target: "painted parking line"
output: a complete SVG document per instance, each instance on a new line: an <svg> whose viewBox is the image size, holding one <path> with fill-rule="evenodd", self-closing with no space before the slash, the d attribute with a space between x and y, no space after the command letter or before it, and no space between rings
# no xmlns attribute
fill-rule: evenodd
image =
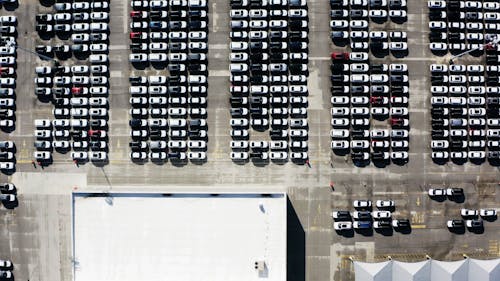
<svg viewBox="0 0 500 281"><path fill-rule="evenodd" d="M229 49L229 45L227 44L209 44L208 49L211 50L225 50Z"/></svg>
<svg viewBox="0 0 500 281"><path fill-rule="evenodd" d="M426 225L425 224L422 224L418 225L411 225L411 228L416 229L425 229L426 227Z"/></svg>

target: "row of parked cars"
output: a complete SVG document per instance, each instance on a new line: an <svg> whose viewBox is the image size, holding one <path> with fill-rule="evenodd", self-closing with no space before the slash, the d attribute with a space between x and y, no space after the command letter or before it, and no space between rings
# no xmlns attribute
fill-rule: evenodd
<svg viewBox="0 0 500 281"><path fill-rule="evenodd" d="M54 107L52 111L54 119L34 119L35 131L35 150L33 157L41 165L49 165L53 160L52 155L54 151L65 154L69 152L73 161L78 164L90 161L101 163L108 161L109 61L109 3L105 1L85 1L70 3L57 3L53 5L54 13L43 13L35 15L37 24L36 29L42 39L48 40L57 35L57 41L62 43L53 46L49 44L36 46L36 51L42 60L39 66L35 67L35 88L34 93L41 102L51 102Z"/></svg>
<svg viewBox="0 0 500 281"><path fill-rule="evenodd" d="M348 231L353 229L371 229L372 227L376 229L389 229L393 228L397 230L404 230L411 227L409 219L392 219L392 213L395 208L395 202L392 200L377 200L376 203L377 211L371 211L372 207L372 201L368 200L356 200L352 202L356 211L352 212L341 210L331 212L334 222L334 229L339 232L344 231Z"/></svg>
<svg viewBox="0 0 500 281"><path fill-rule="evenodd" d="M230 156L233 161L260 160L286 161L290 158L293 162L304 163L308 160L308 123L307 119L308 95L307 79L308 75L308 46L309 18L306 0L272 1L260 0L242 1L232 0L230 14L231 20L230 67L231 95L230 99L231 129L230 135L233 139L230 144L232 151ZM271 141L261 140L249 141L253 130L259 132L269 132Z"/></svg>
<svg viewBox="0 0 500 281"><path fill-rule="evenodd" d="M352 52L370 52L377 57L384 57L390 53L397 57L402 57L407 55L408 50L407 37L405 32L399 31L390 32L393 36L388 36L389 32L384 31L369 31L370 19L376 23L382 23L386 21L388 17L396 23L402 23L406 21L407 17L407 5L405 0L375 1L362 1L330 0L331 9L330 13L331 17L330 25L331 29L331 38L334 44L340 47L349 46Z"/></svg>
<svg viewBox="0 0 500 281"><path fill-rule="evenodd" d="M497 211L494 209L480 209L479 211L475 209L470 209L462 208L460 212L462 219L456 219L448 220L446 224L449 230L453 231L466 228L473 231L483 228L483 224L485 220L490 221L497 219Z"/></svg>
<svg viewBox="0 0 500 281"><path fill-rule="evenodd" d="M432 157L436 162L445 162L450 159L455 162L464 162L468 159L475 163L481 163L486 159L493 163L500 161L500 92L498 70L498 65L467 65L455 64L451 65L439 64L432 64L430 68L431 76L431 113L432 139L431 143Z"/></svg>
<svg viewBox="0 0 500 281"><path fill-rule="evenodd" d="M429 35L430 49L437 55L443 55L449 52L455 54L470 50L476 50L471 54L478 55L483 54L484 44L493 39L500 27L500 4L496 1L460 1L456 0L450 1L440 1L428 0L429 14L429 27L431 31Z"/></svg>
<svg viewBox="0 0 500 281"><path fill-rule="evenodd" d="M10 132L15 129L16 93L15 89L16 85L17 50L16 46L17 30L17 20L16 16L0 16L0 130L6 132ZM15 168L15 152L0 152L0 170L7 172L13 171Z"/></svg>
<svg viewBox="0 0 500 281"><path fill-rule="evenodd" d="M144 69L156 70L158 75L139 75L130 77L130 119L129 124L131 128L130 157L133 161L143 162L149 159L153 162L162 163L168 159L177 160L205 161L207 157L207 105L208 71L207 67L208 19L208 8L205 0L159 0L151 1L131 1L130 24L130 61L139 74ZM167 70L169 75L165 75Z"/></svg>
<svg viewBox="0 0 500 281"><path fill-rule="evenodd" d="M408 69L406 64L370 64L367 53L365 56L366 60L357 60L353 53L334 52L331 56L332 60L331 69L332 73L331 102L332 129L330 135L332 137L331 148L337 155L344 155L350 152L351 157L354 162L361 163L369 161L386 162L393 160L393 162L404 163L408 160L409 140L409 122L408 99L409 92L408 79ZM389 118L391 129L380 128L370 128L370 125L376 121L383 121Z"/></svg>

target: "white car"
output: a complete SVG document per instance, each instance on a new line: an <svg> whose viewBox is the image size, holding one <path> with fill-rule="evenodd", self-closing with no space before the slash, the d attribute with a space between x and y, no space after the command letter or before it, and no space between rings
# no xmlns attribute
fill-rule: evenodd
<svg viewBox="0 0 500 281"><path fill-rule="evenodd" d="M376 211L372 212L372 217L375 219L390 219L391 217L391 212L389 211Z"/></svg>
<svg viewBox="0 0 500 281"><path fill-rule="evenodd" d="M478 214L479 213L478 210L471 209L467 209L463 208L461 210L461 216L464 217L476 217Z"/></svg>

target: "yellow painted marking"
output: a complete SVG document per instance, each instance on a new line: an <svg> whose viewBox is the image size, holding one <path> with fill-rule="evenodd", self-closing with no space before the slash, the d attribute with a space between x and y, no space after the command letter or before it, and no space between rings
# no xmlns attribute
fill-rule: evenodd
<svg viewBox="0 0 500 281"><path fill-rule="evenodd" d="M500 250L498 240L489 240L489 254L493 255L497 255L500 254Z"/></svg>
<svg viewBox="0 0 500 281"><path fill-rule="evenodd" d="M425 229L426 227L426 225L425 224L422 224L418 225L412 225L411 227L415 229Z"/></svg>
<svg viewBox="0 0 500 281"><path fill-rule="evenodd" d="M417 197L416 204L416 206L420 206L420 197Z"/></svg>

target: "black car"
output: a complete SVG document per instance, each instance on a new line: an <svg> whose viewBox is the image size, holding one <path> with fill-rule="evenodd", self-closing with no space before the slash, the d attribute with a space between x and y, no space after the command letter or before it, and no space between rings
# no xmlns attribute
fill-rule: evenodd
<svg viewBox="0 0 500 281"><path fill-rule="evenodd" d="M464 19L463 14L464 13L458 12L450 12L446 14L447 18L449 19L447 20L454 21L459 21Z"/></svg>
<svg viewBox="0 0 500 281"><path fill-rule="evenodd" d="M36 26L36 31L39 32L49 32L49 25L43 24L39 24L37 25Z"/></svg>
<svg viewBox="0 0 500 281"><path fill-rule="evenodd" d="M142 120L138 119L132 119L128 121L130 122L129 123L130 127L136 129L134 128L139 128L143 127L143 123Z"/></svg>
<svg viewBox="0 0 500 281"><path fill-rule="evenodd" d="M308 28L307 21L303 20L290 20L288 26L293 30L307 30Z"/></svg>
<svg viewBox="0 0 500 281"><path fill-rule="evenodd" d="M201 10L189 10L188 15L191 18L201 18L203 14Z"/></svg>
<svg viewBox="0 0 500 281"><path fill-rule="evenodd" d="M346 72L344 71L345 67L345 64L339 63L332 63L330 66L330 71L331 69L332 73L335 73L340 74Z"/></svg>
<svg viewBox="0 0 500 281"><path fill-rule="evenodd" d="M187 59L190 62L201 62L199 63L206 61L206 56L202 56L201 54L197 53L189 53Z"/></svg>
<svg viewBox="0 0 500 281"><path fill-rule="evenodd" d="M462 34L458 33L449 33L448 36L448 40L451 42L459 42L463 41Z"/></svg>
<svg viewBox="0 0 500 281"><path fill-rule="evenodd" d="M207 72L206 67L200 64L189 64L187 68L191 75L192 74L202 74Z"/></svg>
<svg viewBox="0 0 500 281"><path fill-rule="evenodd" d="M370 48L370 49L375 50L382 50L384 46L384 43L383 42L379 42L375 41L374 43L373 41L369 44Z"/></svg>
<svg viewBox="0 0 500 281"><path fill-rule="evenodd" d="M353 9L351 10L350 11L350 15L351 19L362 18L365 16L363 14L364 10L361 10Z"/></svg>
<svg viewBox="0 0 500 281"><path fill-rule="evenodd" d="M264 53L258 52L260 53L254 53L250 55L250 59L255 62L260 62L265 60L265 58L269 58L269 56L262 54Z"/></svg>
<svg viewBox="0 0 500 281"><path fill-rule="evenodd" d="M448 188L447 191L447 196L453 196L451 197L455 196L456 197L465 195L464 194L463 189L461 188Z"/></svg>
<svg viewBox="0 0 500 281"><path fill-rule="evenodd" d="M183 43L177 42L172 42L168 44L168 49L172 51L183 51L185 46L185 45L181 44Z"/></svg>
<svg viewBox="0 0 500 281"><path fill-rule="evenodd" d="M460 8L460 1L450 1L447 3L448 9L449 10L459 10Z"/></svg>
<svg viewBox="0 0 500 281"><path fill-rule="evenodd" d="M381 0L370 0L369 5L371 9L378 8L383 8L383 1Z"/></svg>
<svg viewBox="0 0 500 281"><path fill-rule="evenodd" d="M336 10L331 10L330 15L331 18L341 19L342 18L346 18L344 12L344 10L340 9L334 9Z"/></svg>
<svg viewBox="0 0 500 281"><path fill-rule="evenodd" d="M190 21L189 24L189 29L192 30L200 30L204 29L203 30L207 28L206 23L204 27L203 24L206 22L198 21Z"/></svg>
<svg viewBox="0 0 500 281"><path fill-rule="evenodd" d="M291 52L292 51L301 51L302 49L302 43L304 42L290 42L289 47Z"/></svg>
<svg viewBox="0 0 500 281"><path fill-rule="evenodd" d="M170 64L168 64L167 68L169 71L169 72L177 74L180 73L184 73L186 70L185 66L180 64L172 63Z"/></svg>
<svg viewBox="0 0 500 281"><path fill-rule="evenodd" d="M450 143L450 149L453 151L461 151L463 148L462 143L463 145L462 141L458 140L452 140Z"/></svg>
<svg viewBox="0 0 500 281"><path fill-rule="evenodd" d="M364 139L366 138L365 131L366 130L358 129L352 129L351 131L351 135L352 139Z"/></svg>
<svg viewBox="0 0 500 281"><path fill-rule="evenodd" d="M370 220L372 219L371 214L369 211L357 211L359 212L355 213L354 218L357 220Z"/></svg>
<svg viewBox="0 0 500 281"><path fill-rule="evenodd" d="M385 156L385 153L381 151L374 151L376 152L372 152L372 159L375 161L381 161L386 160L384 156Z"/></svg>
<svg viewBox="0 0 500 281"><path fill-rule="evenodd" d="M444 119L435 119L433 118L431 122L433 129L434 127L439 128L443 127L445 123Z"/></svg>
<svg viewBox="0 0 500 281"><path fill-rule="evenodd" d="M389 9L401 9L406 7L404 6L403 5L403 1L401 0L389 0Z"/></svg>
<svg viewBox="0 0 500 281"><path fill-rule="evenodd" d="M276 139L285 139L287 138L283 136L282 131L281 129L273 129L270 131L270 135L271 139L275 140Z"/></svg>
<svg viewBox="0 0 500 281"><path fill-rule="evenodd" d="M102 33L91 33L90 36L90 40L93 41L104 41L108 39L107 35Z"/></svg>
<svg viewBox="0 0 500 281"><path fill-rule="evenodd" d="M464 117L467 113L467 111L462 108L450 108L449 112L450 112L451 117Z"/></svg>
<svg viewBox="0 0 500 281"><path fill-rule="evenodd" d="M177 10L173 10L168 13L168 17L178 19L180 20L180 18L187 16L185 12L186 11Z"/></svg>
<svg viewBox="0 0 500 281"><path fill-rule="evenodd" d="M135 141L131 142L130 141L129 146L130 148L135 151L140 150L147 149L147 142Z"/></svg>
<svg viewBox="0 0 500 281"><path fill-rule="evenodd" d="M251 152L249 155L250 158L255 158L260 159L262 160L267 159L264 155L264 153L262 152Z"/></svg>
<svg viewBox="0 0 500 281"><path fill-rule="evenodd" d="M129 78L129 82L133 85L141 85L147 83L145 79L145 78L138 76L132 76L130 77Z"/></svg>
<svg viewBox="0 0 500 281"><path fill-rule="evenodd" d="M480 16L478 12L466 12L465 14L465 18L468 20L478 20Z"/></svg>
<svg viewBox="0 0 500 281"><path fill-rule="evenodd" d="M374 64L370 66L370 70L372 74L374 74L378 73L379 74L388 72L387 71L387 66L383 64Z"/></svg>
<svg viewBox="0 0 500 281"><path fill-rule="evenodd" d="M171 152L167 154L168 158L171 159L180 159L181 157L181 153L179 152Z"/></svg>
<svg viewBox="0 0 500 281"><path fill-rule="evenodd" d="M335 8L340 8L340 9L344 8L343 4L343 0L330 0L330 6L333 10Z"/></svg>
<svg viewBox="0 0 500 281"><path fill-rule="evenodd" d="M431 115L434 117L443 117L445 114L446 113L444 108L439 107L435 107L431 109Z"/></svg>
<svg viewBox="0 0 500 281"><path fill-rule="evenodd" d="M172 30L181 30L183 29L181 21L169 21L168 24L169 29Z"/></svg>
<svg viewBox="0 0 500 281"><path fill-rule="evenodd" d="M133 52L139 52L143 50L142 48L142 44L140 43L131 43L130 46L130 50Z"/></svg>
<svg viewBox="0 0 500 281"><path fill-rule="evenodd" d="M251 52L260 53L264 52L265 51L264 47L264 43L262 42L252 42L254 41L250 42L249 47L251 51Z"/></svg>
<svg viewBox="0 0 500 281"><path fill-rule="evenodd" d="M352 161L365 161L365 157L363 152L353 152L352 151L351 156Z"/></svg>
<svg viewBox="0 0 500 281"><path fill-rule="evenodd" d="M486 102L489 108L490 107L499 107L500 105L500 98L496 97L488 97Z"/></svg>
<svg viewBox="0 0 500 281"><path fill-rule="evenodd" d="M433 138L438 139L443 138L447 138L447 135L446 135L444 130L438 129L433 129L431 132L432 139Z"/></svg>
<svg viewBox="0 0 500 281"><path fill-rule="evenodd" d="M52 22L53 20L52 15L50 15L50 21L49 19L49 15L47 14L37 14L36 17L36 21L40 23L45 23Z"/></svg>
<svg viewBox="0 0 500 281"><path fill-rule="evenodd" d="M500 160L500 151L488 151L487 158L490 160Z"/></svg>
<svg viewBox="0 0 500 281"><path fill-rule="evenodd" d="M447 16L445 15L447 14L443 14L442 11L438 10L430 10L429 13L429 20L441 20L443 15Z"/></svg>

